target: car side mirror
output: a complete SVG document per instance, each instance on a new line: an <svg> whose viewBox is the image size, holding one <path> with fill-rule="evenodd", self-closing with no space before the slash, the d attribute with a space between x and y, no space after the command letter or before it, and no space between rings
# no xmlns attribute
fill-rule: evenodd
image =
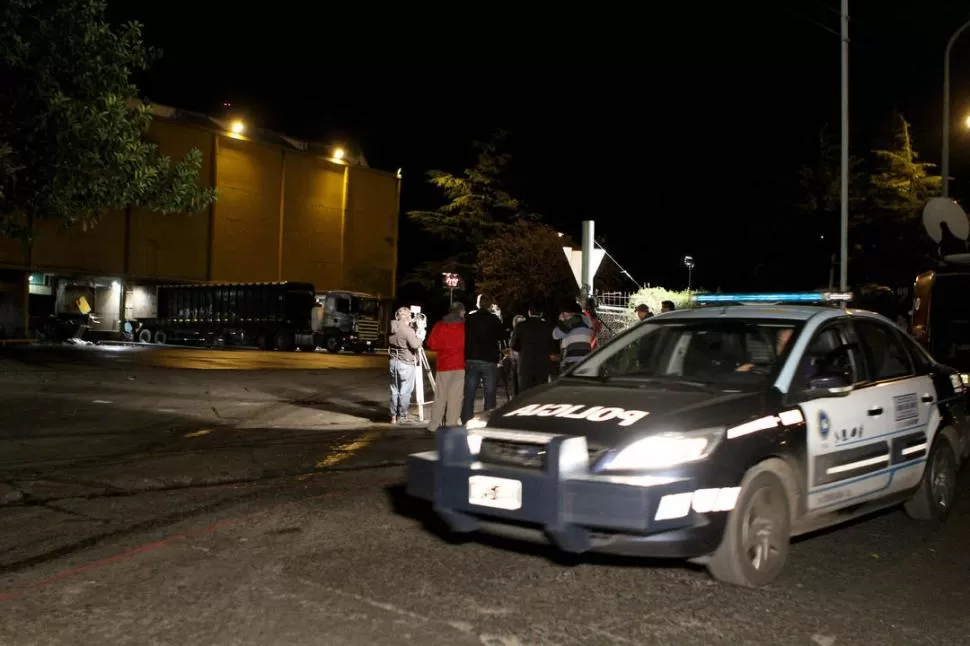
<svg viewBox="0 0 970 646"><path fill-rule="evenodd" d="M853 386L848 377L844 374L832 373L815 375L809 382L809 390L813 398L824 397L842 397L847 395L853 390Z"/></svg>

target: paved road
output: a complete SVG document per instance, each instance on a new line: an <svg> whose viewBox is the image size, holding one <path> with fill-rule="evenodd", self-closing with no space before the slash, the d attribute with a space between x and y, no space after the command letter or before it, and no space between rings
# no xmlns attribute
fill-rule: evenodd
<svg viewBox="0 0 970 646"><path fill-rule="evenodd" d="M0 644L270 644L575 645L616 644L798 644L827 646L965 643L970 591L970 495L963 496L947 527L935 531L893 512L796 543L786 577L765 590L747 591L716 584L703 571L678 563L652 563L606 558L562 559L549 549L484 539L461 543L444 537L428 510L402 496L402 457L432 444L427 432L374 423L384 398L381 370L252 371L169 370L149 367L150 362L120 363L91 351L73 368L80 354L60 351L0 360Z"/></svg>
<svg viewBox="0 0 970 646"><path fill-rule="evenodd" d="M379 353L356 354L344 352L333 354L320 350L313 352L284 352L231 348L207 348L183 346L157 346L138 344L112 344L98 345L90 344L71 346L14 346L0 349L0 355L21 360L34 365L95 365L116 364L192 370L316 370L336 368L343 369L376 369L386 365L387 355Z"/></svg>

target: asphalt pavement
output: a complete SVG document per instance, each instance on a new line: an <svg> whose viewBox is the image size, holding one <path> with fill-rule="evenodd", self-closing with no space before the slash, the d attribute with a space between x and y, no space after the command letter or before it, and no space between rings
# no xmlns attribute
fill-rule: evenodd
<svg viewBox="0 0 970 646"><path fill-rule="evenodd" d="M684 564L595 557L568 558L546 548L481 537L460 541L445 534L426 506L407 499L402 490L404 456L433 446L426 430L386 425L384 359L372 356L144 348L5 348L0 359L0 645L61 644L296 645L311 644L424 645L769 644L830 646L965 643L970 593L970 495L967 484L948 524L941 529L918 524L896 510L796 542L786 575L766 589L751 591L718 584L701 569Z"/></svg>

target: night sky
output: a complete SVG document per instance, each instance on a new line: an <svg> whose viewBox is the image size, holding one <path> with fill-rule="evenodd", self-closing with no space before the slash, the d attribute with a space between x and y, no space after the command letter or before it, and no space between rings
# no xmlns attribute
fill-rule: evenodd
<svg viewBox="0 0 970 646"><path fill-rule="evenodd" d="M437 195L423 184L427 169L460 170L471 161L471 143L498 127L510 129L514 191L553 225L578 237L581 219L596 220L598 239L639 281L683 289L688 276L678 261L685 252L696 258L695 283L710 289L816 288L826 284L831 244L807 233L793 207L797 167L812 158L823 123L838 137L840 71L837 0L723 3L681 3L676 7L583 4L553 12L492 4L447 5L442 12L380 9L370 4L359 10L283 2L259 5L258 11L225 2L223 11L199 7L218 4L170 0L164 3L114 3L113 18L143 21L149 43L163 49L164 57L138 84L152 101L216 114L226 99L258 125L310 140L357 140L372 167L404 171L402 210L437 206ZM929 161L939 160L943 50L949 37L970 15L961 1L853 0L851 7L851 109L853 154L864 155L883 132L891 109L899 109L912 124L915 148ZM952 61L954 134L951 146L952 194L970 194L970 134L961 122L970 109L970 31L954 50ZM401 263L404 272L426 253L419 234L405 226Z"/></svg>

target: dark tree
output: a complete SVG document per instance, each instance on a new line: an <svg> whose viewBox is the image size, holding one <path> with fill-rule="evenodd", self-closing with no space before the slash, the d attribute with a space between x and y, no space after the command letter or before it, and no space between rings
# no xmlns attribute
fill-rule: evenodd
<svg viewBox="0 0 970 646"><path fill-rule="evenodd" d="M175 164L144 137L152 117L147 106L139 103L131 75L146 69L157 54L143 43L141 25L132 22L115 29L105 20L105 0L7 0L0 11L0 136L0 151L4 151L0 203L0 232L30 240L40 220L53 220L85 230L95 225L107 211L134 206L165 213L201 211L216 198L213 189L199 186L202 153L195 149Z"/></svg>

